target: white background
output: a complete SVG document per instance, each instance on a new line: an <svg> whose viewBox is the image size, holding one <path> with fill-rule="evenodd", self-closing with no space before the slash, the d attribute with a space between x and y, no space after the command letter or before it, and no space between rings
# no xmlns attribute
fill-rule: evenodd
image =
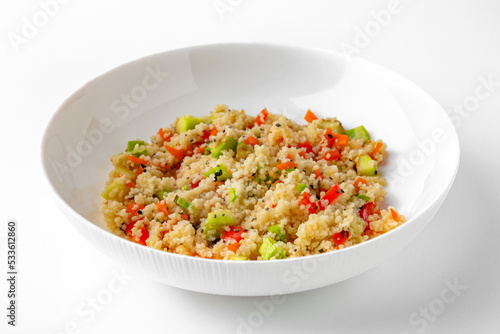
<svg viewBox="0 0 500 334"><path fill-rule="evenodd" d="M196 1L69 1L52 8L55 14L16 47L11 41L13 34L21 35L26 19L31 21L43 10L39 2L7 0L0 5L0 84L1 188L0 212L2 243L0 259L2 271L6 273L5 226L8 219L17 219L19 228L19 253L18 316L16 329L6 325L7 285L2 273L0 284L0 332L17 333L139 333L143 332L202 333L368 333L500 333L500 242L499 195L500 57L500 2L491 0L459 1L401 0L398 12L363 45L358 32L377 24L373 13L387 8L389 0L329 1L200 0ZM269 298L243 298L206 295L172 288L129 273L121 283L114 278L123 269L95 250L69 225L52 200L40 165L40 142L46 124L63 100L88 80L118 65L153 53L186 46L226 41L267 41L340 50L342 45L353 44L360 56L390 68L419 84L453 115L455 105L472 102L481 77L497 82L490 95L459 117L457 128L461 144L461 165L455 183L441 209L423 232L397 255L371 271L332 286L284 297L285 302L270 310L258 310ZM457 282L462 288L456 295L447 290L447 282ZM231 5L230 10L218 14L213 5L222 3ZM445 303L438 301L455 295L453 302ZM98 300L95 312L90 305L97 296ZM250 329L243 323L256 325Z"/></svg>

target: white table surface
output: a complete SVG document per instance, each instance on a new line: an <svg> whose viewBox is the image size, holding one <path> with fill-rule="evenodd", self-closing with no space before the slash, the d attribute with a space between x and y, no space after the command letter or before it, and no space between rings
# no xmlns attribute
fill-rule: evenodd
<svg viewBox="0 0 500 334"><path fill-rule="evenodd" d="M0 282L1 333L203 333L500 333L500 226L499 211L500 41L500 2L491 0L463 1L401 0L385 26L378 30L374 14L391 7L391 1L247 1L243 0L167 1L67 1L44 0L38 1L3 1L0 6L1 38L0 89L0 133L2 146L0 215L2 242L0 259L3 272ZM461 165L455 182L441 209L421 234L398 254L375 269L343 282L317 290L284 296L285 302L271 310L261 309L268 299L214 296L185 291L156 283L137 274L123 273L123 269L89 245L69 224L55 206L42 172L40 160L40 142L46 123L63 100L88 80L118 65L145 55L185 46L228 41L267 41L339 50L348 43L356 48L360 56L396 71L417 83L460 120L457 129L461 144ZM16 219L19 227L19 270L17 327L6 326L7 300L5 235L7 219ZM454 106L473 101L482 77L494 81L490 94L460 116ZM37 30L23 29L32 36L18 41L17 52L13 39L34 17L40 20ZM368 41L363 44L358 31L373 29ZM41 3L53 4L45 7L53 14L44 23ZM461 286L454 292L448 288L450 284ZM225 11L219 16L214 5Z"/></svg>

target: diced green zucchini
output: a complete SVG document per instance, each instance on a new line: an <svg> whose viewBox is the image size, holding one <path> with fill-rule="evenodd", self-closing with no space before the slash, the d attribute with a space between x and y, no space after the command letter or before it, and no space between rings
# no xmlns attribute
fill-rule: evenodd
<svg viewBox="0 0 500 334"><path fill-rule="evenodd" d="M231 188L229 192L229 199L232 204L235 200L236 200L238 196L237 197L235 188Z"/></svg>
<svg viewBox="0 0 500 334"><path fill-rule="evenodd" d="M273 225L268 228L268 231L275 234L278 239L286 243L288 241L288 237L285 231L282 231L279 225Z"/></svg>
<svg viewBox="0 0 500 334"><path fill-rule="evenodd" d="M239 141L241 142L238 142L236 150L236 160L245 159L252 153L253 153L253 148L249 145L245 144L243 141Z"/></svg>
<svg viewBox="0 0 500 334"><path fill-rule="evenodd" d="M185 191L189 190L190 186L186 184L187 185L184 185L181 189Z"/></svg>
<svg viewBox="0 0 500 334"><path fill-rule="evenodd" d="M357 194L356 197L367 202L370 200L370 197L362 194Z"/></svg>
<svg viewBox="0 0 500 334"><path fill-rule="evenodd" d="M176 124L175 123L177 133L181 133L195 128L197 124L203 123L205 119L194 117L189 115L185 115L177 119Z"/></svg>
<svg viewBox="0 0 500 334"><path fill-rule="evenodd" d="M136 173L135 173L127 168L119 166L115 168L115 170L116 174L120 174L120 173L124 175L130 180L134 181L135 180L137 176Z"/></svg>
<svg viewBox="0 0 500 334"><path fill-rule="evenodd" d="M273 256L277 258L282 258L286 257L286 252L276 245L276 241L268 237L267 237L259 248L259 252L263 260L270 260Z"/></svg>
<svg viewBox="0 0 500 334"><path fill-rule="evenodd" d="M296 187L297 192L302 193L303 190L307 187L306 184L298 183L297 182Z"/></svg>
<svg viewBox="0 0 500 334"><path fill-rule="evenodd" d="M207 221L205 226L205 230L208 231L220 228L220 227L234 225L235 222L232 214L230 210L222 210L218 211L210 212L207 217Z"/></svg>
<svg viewBox="0 0 500 334"><path fill-rule="evenodd" d="M372 160L370 156L366 155L362 155L364 156L359 157L357 164L356 162L356 167L358 175L363 176L375 176L377 172L377 165L376 161Z"/></svg>
<svg viewBox="0 0 500 334"><path fill-rule="evenodd" d="M360 126L346 131L345 134L348 135L350 140L355 139L362 139L364 144L370 140L370 136L366 129L365 129L363 125Z"/></svg>
<svg viewBox="0 0 500 334"><path fill-rule="evenodd" d="M294 171L296 169L294 168L288 168L284 170L287 172L285 173L289 173Z"/></svg>
<svg viewBox="0 0 500 334"><path fill-rule="evenodd" d="M207 178L211 176L211 175L215 175L215 180L218 181L226 181L226 180L231 178L233 176L232 175L223 164L218 164L218 165L214 167L207 171L204 175Z"/></svg>
<svg viewBox="0 0 500 334"><path fill-rule="evenodd" d="M233 150L231 151L236 152L237 144L238 142L234 139L230 137L225 137L220 145L213 151L212 152L212 157L214 158L218 158L221 154L222 156L222 151L229 150Z"/></svg>
<svg viewBox="0 0 500 334"><path fill-rule="evenodd" d="M134 150L136 146L137 145L141 146L145 145L145 142L141 140L136 140L132 141L128 141L128 142L126 151L129 152L135 151Z"/></svg>
<svg viewBox="0 0 500 334"><path fill-rule="evenodd" d="M320 128L325 129L329 128L333 131L332 132L340 134L344 134L345 131L340 121L336 120L321 120L318 125Z"/></svg>
<svg viewBox="0 0 500 334"><path fill-rule="evenodd" d="M101 195L104 199L108 200L119 199L122 195L128 191L128 187L125 185L116 181L113 181L112 183L105 187L105 189ZM114 189L118 189L117 193ZM112 197L111 195L112 191L113 193Z"/></svg>
<svg viewBox="0 0 500 334"><path fill-rule="evenodd" d="M165 189L163 190L161 190L155 193L157 197L161 200L165 199L166 196L169 192L169 190Z"/></svg>
<svg viewBox="0 0 500 334"><path fill-rule="evenodd" d="M180 207L188 212L188 213L193 214L195 213L195 209L188 201L177 195L176 196L174 200L175 204L176 204Z"/></svg>
<svg viewBox="0 0 500 334"><path fill-rule="evenodd" d="M229 260L236 261L244 261L248 260L248 257L244 256L239 256L233 255L229 257Z"/></svg>

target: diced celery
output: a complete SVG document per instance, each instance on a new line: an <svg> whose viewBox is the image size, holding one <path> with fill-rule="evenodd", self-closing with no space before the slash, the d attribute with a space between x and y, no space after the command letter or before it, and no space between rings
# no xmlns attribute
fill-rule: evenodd
<svg viewBox="0 0 500 334"><path fill-rule="evenodd" d="M188 212L188 213L193 214L195 213L195 209L188 201L177 195L175 196L174 202L180 207Z"/></svg>
<svg viewBox="0 0 500 334"><path fill-rule="evenodd" d="M165 189L163 190L159 190L161 191L156 192L156 196L161 200L165 199L166 196L169 192L169 190Z"/></svg>
<svg viewBox="0 0 500 334"><path fill-rule="evenodd" d="M278 239L286 243L288 241L288 237L285 231L282 231L279 225L273 225L268 228L268 231L275 234Z"/></svg>
<svg viewBox="0 0 500 334"><path fill-rule="evenodd" d="M113 181L112 183L107 186L101 195L104 199L108 200L117 199L121 196L118 195L125 193L123 192L127 192L128 188L127 186L121 183L116 182L118 181ZM120 190L118 192L114 192L115 188ZM113 197L109 195L113 192Z"/></svg>
<svg viewBox="0 0 500 334"><path fill-rule="evenodd" d="M284 170L287 172L285 173L289 173L294 171L296 169L294 168L288 168Z"/></svg>
<svg viewBox="0 0 500 334"><path fill-rule="evenodd" d="M367 202L370 200L370 197L362 194L357 194L356 197L363 200Z"/></svg>
<svg viewBox="0 0 500 334"><path fill-rule="evenodd" d="M235 188L231 188L229 192L229 199L232 204L235 200L236 200L238 196L237 197Z"/></svg>
<svg viewBox="0 0 500 334"><path fill-rule="evenodd" d="M207 146L204 151L204 155L208 155L212 152L211 151L210 147Z"/></svg>
<svg viewBox="0 0 500 334"><path fill-rule="evenodd" d="M358 175L365 176L375 176L377 172L377 165L376 161L372 160L370 156L366 155L362 155L364 156L359 157L357 164L356 162L356 167Z"/></svg>
<svg viewBox="0 0 500 334"><path fill-rule="evenodd" d="M362 139L364 144L370 140L370 136L366 129L365 129L363 125L360 126L346 131L345 134L348 135L350 140L355 139Z"/></svg>
<svg viewBox="0 0 500 334"><path fill-rule="evenodd" d="M297 182L296 187L297 192L301 193L306 187L306 184L298 183Z"/></svg>
<svg viewBox="0 0 500 334"><path fill-rule="evenodd" d="M236 160L245 159L252 153L253 153L253 148L242 141L241 141L239 142L238 142L236 150Z"/></svg>
<svg viewBox="0 0 500 334"><path fill-rule="evenodd" d="M175 123L177 133L179 133L187 131L195 128L197 124L203 123L205 119L194 117L189 115L185 115L176 120L176 125Z"/></svg>
<svg viewBox="0 0 500 334"><path fill-rule="evenodd" d="M237 144L238 142L234 139L230 137L225 137L220 145L213 151L212 152L212 157L214 158L218 158L221 154L222 156L222 151L229 150L236 152Z"/></svg>
<svg viewBox="0 0 500 334"><path fill-rule="evenodd" d="M248 260L248 257L244 256L239 256L233 255L229 257L229 260L238 261L244 261Z"/></svg>
<svg viewBox="0 0 500 334"><path fill-rule="evenodd" d="M142 146L145 145L145 142L141 140L136 140L132 141L128 141L126 152L130 152L134 151L136 145Z"/></svg>
<svg viewBox="0 0 500 334"><path fill-rule="evenodd" d="M215 180L218 181L224 181L231 178L233 176L232 175L223 164L218 164L218 165L212 168L205 173L204 176L208 178L212 175L215 175Z"/></svg>
<svg viewBox="0 0 500 334"><path fill-rule="evenodd" d="M230 210L222 210L218 211L210 212L207 217L207 222L205 226L206 231L208 231L216 229L220 227L233 225L235 222L232 214Z"/></svg>

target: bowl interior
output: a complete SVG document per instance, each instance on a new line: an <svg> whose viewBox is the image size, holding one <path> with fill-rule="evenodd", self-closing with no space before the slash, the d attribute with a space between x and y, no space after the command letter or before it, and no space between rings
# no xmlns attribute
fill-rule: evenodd
<svg viewBox="0 0 500 334"><path fill-rule="evenodd" d="M390 156L380 169L388 181L388 201L410 220L423 212L449 188L458 167L459 149L455 130L441 107L417 86L391 71L359 59L347 62L341 55L329 51L282 46L247 44L225 44L193 47L152 55L121 66L89 82L64 102L48 126L43 143L43 164L48 178L57 195L74 210L90 222L106 230L99 213L100 194L112 166L109 159L112 155L125 149L127 141L138 138L146 140L160 128L171 124L177 117L185 114L205 115L216 105L221 103L256 114L266 106L270 112L283 114L299 122L305 122L302 117L309 108L320 117L337 116L347 128L364 125L373 138L385 140Z"/></svg>

